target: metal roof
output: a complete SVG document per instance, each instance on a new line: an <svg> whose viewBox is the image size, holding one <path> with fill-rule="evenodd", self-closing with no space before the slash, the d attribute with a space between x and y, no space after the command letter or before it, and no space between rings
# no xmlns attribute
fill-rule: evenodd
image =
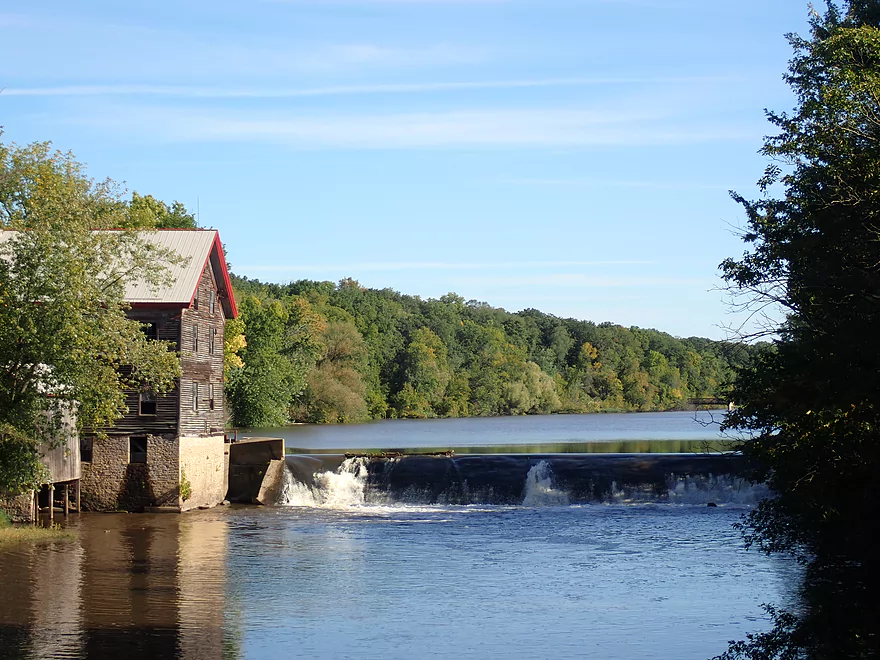
<svg viewBox="0 0 880 660"><path fill-rule="evenodd" d="M175 253L185 260L180 264L168 266L169 283L156 287L144 281L131 281L126 284L125 298L129 303L178 304L189 306L217 235L216 230L158 230L141 232L141 237L144 241Z"/></svg>
<svg viewBox="0 0 880 660"><path fill-rule="evenodd" d="M166 266L168 270L167 283L157 286L145 281L131 281L126 284L125 300L134 305L179 305L187 307L191 304L204 268L210 257L226 317L235 318L237 312L221 244L217 230L189 229L173 229L169 230L148 230L140 232L142 239L162 249L169 250L183 258L180 264ZM15 231L0 231L0 244L13 237Z"/></svg>

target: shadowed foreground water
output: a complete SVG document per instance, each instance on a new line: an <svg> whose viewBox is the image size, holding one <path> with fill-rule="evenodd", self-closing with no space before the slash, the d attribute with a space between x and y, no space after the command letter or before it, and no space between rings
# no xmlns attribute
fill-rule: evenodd
<svg viewBox="0 0 880 660"><path fill-rule="evenodd" d="M724 650L728 640L768 626L759 604L787 601L785 584L797 581L793 564L742 550L739 535L731 527L745 508L662 504L561 506L400 506L225 508L182 515L86 514L72 518L77 540L41 546L20 546L0 553L0 658L30 658L314 658L706 658Z"/></svg>

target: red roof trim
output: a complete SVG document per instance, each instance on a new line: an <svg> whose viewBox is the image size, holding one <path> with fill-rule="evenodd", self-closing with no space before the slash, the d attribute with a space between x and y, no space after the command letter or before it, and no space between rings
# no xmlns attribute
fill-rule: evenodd
<svg viewBox="0 0 880 660"><path fill-rule="evenodd" d="M219 236L219 231L216 231L211 253L209 251L209 258L212 252L216 252L217 258L220 264L223 285L225 289L226 296L230 310L228 318L237 318L238 313L227 265L225 259L222 243Z"/></svg>
<svg viewBox="0 0 880 660"><path fill-rule="evenodd" d="M228 305L225 304L222 298L219 302L228 308L227 318L236 318L238 314L224 253L222 243L219 237L219 231L215 230L201 230L204 231L214 231L215 237L211 247L207 254L190 300L189 305L180 305L191 308L198 290L198 287L205 269L211 259L212 255L216 254L220 267L220 281L225 292ZM190 229L173 228L171 229L163 229L158 231L194 231Z"/></svg>

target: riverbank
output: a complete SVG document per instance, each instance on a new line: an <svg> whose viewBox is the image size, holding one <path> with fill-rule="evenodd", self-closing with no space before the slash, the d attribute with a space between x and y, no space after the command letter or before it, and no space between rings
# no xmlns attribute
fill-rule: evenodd
<svg viewBox="0 0 880 660"><path fill-rule="evenodd" d="M50 528L34 526L25 524L12 524L0 509L0 549L19 543L41 543L53 541L71 539L75 537L73 533L63 529L56 525Z"/></svg>

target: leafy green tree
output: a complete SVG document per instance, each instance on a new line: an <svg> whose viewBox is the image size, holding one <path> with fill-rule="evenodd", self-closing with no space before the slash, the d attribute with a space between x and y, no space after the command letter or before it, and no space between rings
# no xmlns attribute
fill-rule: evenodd
<svg viewBox="0 0 880 660"><path fill-rule="evenodd" d="M768 328L777 334L772 349L761 352L750 368L740 369L733 394L738 407L725 426L750 434L742 449L754 479L766 481L777 496L766 500L749 516L746 539L768 551L792 551L815 566L857 566L860 584L848 590L842 582L830 582L830 590L874 614L866 627L863 617L846 620L836 607L824 611L825 626L810 623L823 617L823 604L811 604L803 618L777 620L774 653L768 652L766 636L732 647L727 657L873 657L878 642L876 594L878 566L875 540L880 536L878 471L880 466L880 360L875 344L880 328L880 22L880 2L852 0L812 16L810 38L789 35L794 52L786 79L798 102L792 113L767 113L778 134L767 138L762 153L774 160L759 183L763 195L753 202L735 194L749 218L745 239L751 246L741 259L724 261L722 271L747 308L758 314L769 305L782 309L783 321ZM833 631L826 626L835 618Z"/></svg>
<svg viewBox="0 0 880 660"><path fill-rule="evenodd" d="M289 410L293 399L305 389L307 367L290 358L286 341L286 330L290 317L290 311L278 300L261 298L246 294L239 297L239 317L243 325L246 344L239 351L241 365L230 368L227 377L226 397L229 402L233 425L249 427L279 426L287 423L290 419Z"/></svg>
<svg viewBox="0 0 880 660"><path fill-rule="evenodd" d="M0 238L0 424L5 425L4 451L10 451L11 443L24 438L29 442L54 442L64 415L75 411L77 429L108 427L125 412L125 388L149 387L160 394L173 386L180 366L172 347L164 342L148 341L139 323L126 317L125 284L135 279L160 284L166 275L165 265L176 262L175 257L143 241L137 232L92 232L93 228L126 226L129 217L118 186L109 181L97 183L87 177L82 166L69 154L52 152L48 143L21 146L0 144L0 228L10 230ZM6 482L27 483L33 475L6 476ZM24 463L4 461L5 468Z"/></svg>
<svg viewBox="0 0 880 660"><path fill-rule="evenodd" d="M48 471L41 461L41 456L38 443L32 438L18 431L14 427L7 425L0 425L0 501L6 497L13 497L31 490L37 489L49 480Z"/></svg>
<svg viewBox="0 0 880 660"><path fill-rule="evenodd" d="M224 331L224 380L228 381L233 370L244 368L244 364L241 358L240 353L247 345L245 334L245 324L241 318L235 318L226 320Z"/></svg>
<svg viewBox="0 0 880 660"><path fill-rule="evenodd" d="M307 382L308 386L303 395L302 405L304 412L297 416L310 422L324 423L351 422L367 420L367 409L365 400L366 388L361 372L364 367L367 349L362 337L353 324L346 322L330 322L320 336L323 347L323 351L314 368L308 373Z"/></svg>
<svg viewBox="0 0 880 660"><path fill-rule="evenodd" d="M794 113L768 113L780 133L767 139L763 152L786 167L773 163L760 183L762 191L781 189L783 196L749 201L735 194L747 213L749 225L745 238L753 247L741 260L726 260L721 268L733 287L747 296L747 305L779 304L787 314L776 330L775 351L764 352L752 368L741 372L733 395L739 406L727 426L758 431L758 436L743 447L758 477L766 478L780 497L766 502L752 518L758 541L769 548L812 547L824 539L859 541L865 526L853 524L860 516L875 520L876 489L872 476L880 464L877 435L880 394L880 356L874 347L880 323L880 243L877 226L880 201L880 45L877 2L847 3L845 11L832 6L824 17L813 16L811 39L789 36L795 52L787 79L800 100Z"/></svg>
<svg viewBox="0 0 880 660"><path fill-rule="evenodd" d="M188 229L199 228L194 215L190 213L182 203L175 201L170 205L149 195L143 196L133 191L128 207L132 225L137 227L163 229L179 228Z"/></svg>
<svg viewBox="0 0 880 660"><path fill-rule="evenodd" d="M442 408L447 386L452 376L452 372L448 362L446 346L438 336L428 328L420 328L413 333L402 357L402 371L405 382L403 388L395 397L399 415L405 417L435 417Z"/></svg>

